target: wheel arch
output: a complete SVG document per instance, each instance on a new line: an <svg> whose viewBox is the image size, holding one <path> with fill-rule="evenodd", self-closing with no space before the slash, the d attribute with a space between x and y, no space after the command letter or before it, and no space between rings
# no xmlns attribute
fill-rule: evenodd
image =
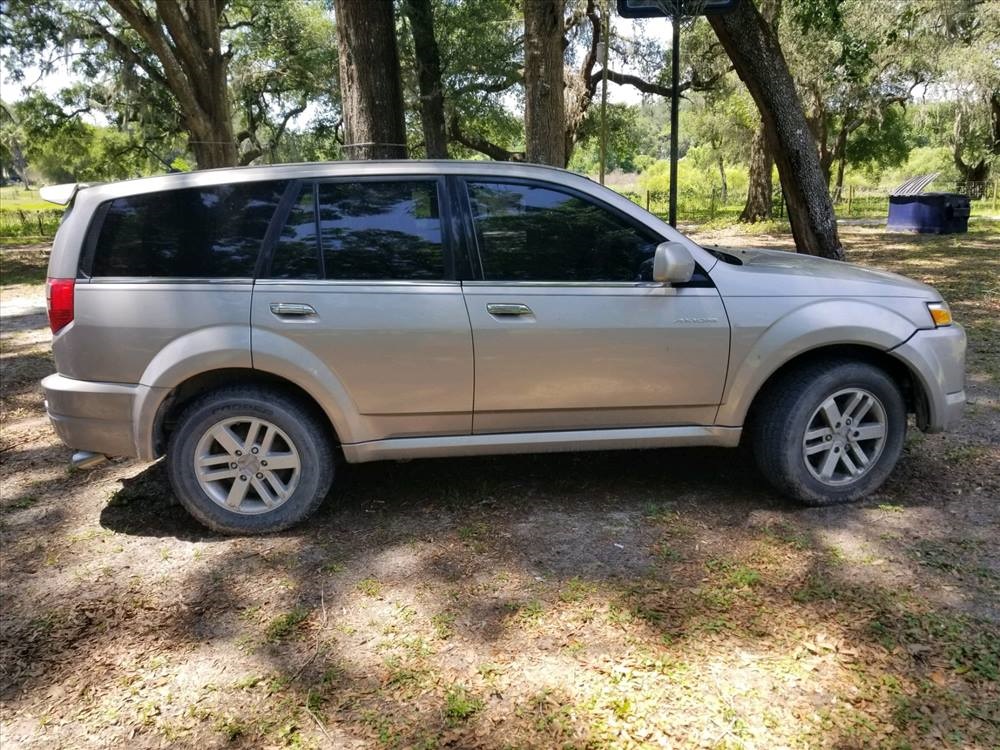
<svg viewBox="0 0 1000 750"><path fill-rule="evenodd" d="M927 416L927 407L926 395L918 376L900 359L879 348L866 344L849 343L824 345L801 352L784 362L769 374L748 402L743 413L744 429L753 420L755 408L766 399L771 390L780 384L787 375L796 370L812 366L821 361L849 360L867 363L887 373L900 389L908 412L917 414L918 426Z"/></svg>
<svg viewBox="0 0 1000 750"><path fill-rule="evenodd" d="M163 455L168 440L177 420L186 407L201 395L225 386L240 385L257 385L283 392L324 417L323 421L329 431L330 438L339 449L340 439L335 418L322 406L319 400L303 387L285 378L265 371L249 368L220 368L199 373L188 378L169 390L157 406L151 429L153 457Z"/></svg>

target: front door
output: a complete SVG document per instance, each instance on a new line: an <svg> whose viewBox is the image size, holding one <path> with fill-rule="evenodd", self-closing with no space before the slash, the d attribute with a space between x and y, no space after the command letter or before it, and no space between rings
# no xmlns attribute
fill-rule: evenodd
<svg viewBox="0 0 1000 750"><path fill-rule="evenodd" d="M296 351L308 354L290 365L309 370L319 369L305 360L314 357L331 373L352 430L351 442L420 435L468 435L472 428L473 366L471 330L459 281L455 281L444 214L447 210L443 180L431 177L382 178L372 179L323 180L303 182L285 220L268 265L255 284L252 306L253 365L260 367L269 356L274 367L288 366Z"/></svg>
<svg viewBox="0 0 1000 750"><path fill-rule="evenodd" d="M580 193L530 181L466 179L481 279L462 284L473 330L475 357L475 406L473 432L485 433L712 424L722 394L728 361L729 327L721 297L701 269L689 285L666 286L652 282L651 269L655 247L662 239L617 212Z"/></svg>

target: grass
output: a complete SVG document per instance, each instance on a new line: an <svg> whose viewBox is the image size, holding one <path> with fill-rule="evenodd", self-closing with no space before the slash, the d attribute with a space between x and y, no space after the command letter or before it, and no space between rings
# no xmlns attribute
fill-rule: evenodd
<svg viewBox="0 0 1000 750"><path fill-rule="evenodd" d="M444 717L449 727L455 727L466 722L484 708L484 702L470 693L464 686L456 685L449 688L445 696Z"/></svg>
<svg viewBox="0 0 1000 750"><path fill-rule="evenodd" d="M382 594L382 585L375 577L367 577L357 582L356 589L361 593L372 598L380 598Z"/></svg>
<svg viewBox="0 0 1000 750"><path fill-rule="evenodd" d="M277 643L290 637L296 632L309 616L310 611L303 607L296 607L290 611L276 617L269 622L265 631L266 641L273 643Z"/></svg>
<svg viewBox="0 0 1000 750"><path fill-rule="evenodd" d="M49 241L54 235L62 218L63 208L43 200L36 189L29 190L16 186L0 187L0 245L8 245Z"/></svg>
<svg viewBox="0 0 1000 750"><path fill-rule="evenodd" d="M0 187L0 211L39 211L52 210L56 205L42 199L38 189L26 189L17 185Z"/></svg>
<svg viewBox="0 0 1000 750"><path fill-rule="evenodd" d="M31 285L44 283L46 276L48 260L48 253L29 250L22 251L14 250L8 250L0 254L0 286L8 286L25 284Z"/></svg>

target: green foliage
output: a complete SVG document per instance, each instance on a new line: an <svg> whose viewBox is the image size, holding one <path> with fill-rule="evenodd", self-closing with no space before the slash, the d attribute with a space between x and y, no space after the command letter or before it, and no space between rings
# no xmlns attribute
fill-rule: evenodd
<svg viewBox="0 0 1000 750"><path fill-rule="evenodd" d="M251 11L252 23L234 33L231 42L234 54L231 66L231 82L234 114L241 143L241 160L245 162L254 156L273 162L286 160L282 147L290 121L308 111L310 115L309 129L320 135L327 152L309 154L308 159L339 157L332 131L339 105L338 63L333 21L323 5L313 0L256 0Z"/></svg>
<svg viewBox="0 0 1000 750"><path fill-rule="evenodd" d="M888 186L894 186L913 176L935 172L941 172L940 177L936 180L935 187L941 190L953 185L961 178L955 166L952 155L952 150L946 146L922 146L910 150L907 160L897 168L887 171L882 182Z"/></svg>
<svg viewBox="0 0 1000 750"><path fill-rule="evenodd" d="M484 707L484 702L470 693L464 686L457 685L450 688L446 694L445 701L444 716L449 727L455 727L469 720Z"/></svg>
<svg viewBox="0 0 1000 750"><path fill-rule="evenodd" d="M778 26L780 40L809 119L833 175L843 159L847 183L888 184L920 171L944 171L939 186L975 173L977 180L997 157L990 103L1000 90L995 51L1000 41L1000 3L928 0L882 3L865 0L784 0ZM45 68L61 49L73 49L69 64L73 84L54 95L8 87L4 95L24 97L0 108L0 166L7 175L24 172L34 182L113 180L194 166L178 102L163 83L160 62L113 10L93 0L8 0L0 37L9 79L18 82L32 66ZM228 0L222 39L229 52L229 98L242 161L249 163L335 160L342 158L336 34L328 0ZM514 152L523 149L523 25L521 0L431 0L449 125ZM681 103L681 197L706 204L726 186L733 195L744 192L749 145L759 120L755 105L730 65L707 19L699 17L684 25L680 78L689 83ZM652 170L642 185L661 192L667 189L664 167L655 166L669 154L669 101L649 94L639 106L612 101L607 115L608 171L638 173ZM667 49L659 38L629 30L614 14L611 67L660 84L668 84ZM584 81L579 77L592 34L584 0L566 1L566 104L582 96ZM397 13L410 154L419 158L422 140L414 50L407 18ZM570 168L594 176L600 170L600 88L578 127ZM453 157L485 158L483 154L452 140L450 151ZM113 33L126 47L109 41Z"/></svg>
<svg viewBox="0 0 1000 750"><path fill-rule="evenodd" d="M903 110L898 106L892 106L881 113L881 117L864 123L854 132L846 147L846 158L853 167L863 169L869 174L877 174L887 168L899 166L907 159L910 149L908 126Z"/></svg>
<svg viewBox="0 0 1000 750"><path fill-rule="evenodd" d="M607 112L607 152L606 171L639 172L639 159L642 154L640 150L651 137L651 121L640 118L640 108L633 105L621 104L609 104ZM593 106L588 111L580 130L580 140L573 154L569 168L586 174L596 174L600 167L600 131L601 125L600 106Z"/></svg>

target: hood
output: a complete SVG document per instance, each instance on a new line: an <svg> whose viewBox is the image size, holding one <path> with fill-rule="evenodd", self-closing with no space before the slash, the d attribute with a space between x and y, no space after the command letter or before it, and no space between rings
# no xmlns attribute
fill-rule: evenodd
<svg viewBox="0 0 1000 750"><path fill-rule="evenodd" d="M750 248L713 248L740 262L729 261L723 256L714 268L722 270L726 281L723 293L747 296L817 296L914 297L933 301L940 300L941 296L933 287L894 273L857 266L850 263L785 251Z"/></svg>

